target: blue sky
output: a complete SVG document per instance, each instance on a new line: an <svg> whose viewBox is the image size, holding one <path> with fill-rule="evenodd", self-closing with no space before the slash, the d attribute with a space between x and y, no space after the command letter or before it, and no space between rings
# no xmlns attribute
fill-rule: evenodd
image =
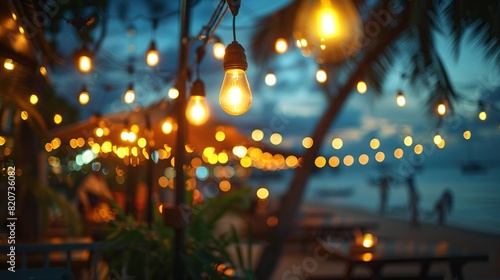
<svg viewBox="0 0 500 280"><path fill-rule="evenodd" d="M77 95L83 83L87 84L91 97L91 102L83 108L81 118L84 119L96 112L104 114L131 109L135 106L146 106L161 99L167 98L167 91L175 79L178 60L179 20L177 15L161 19L154 36L160 49L161 61L159 68L151 69L145 66L144 56L152 36L151 20L143 17L149 13L145 6L137 5L130 10L126 21L120 20L115 6L110 11L110 24L93 73L82 76L69 62L53 72L53 81L57 91L77 105ZM269 66L275 71L278 81L274 87L267 87L262 80L266 70L253 65L250 57L248 75L253 93L253 103L251 108L244 116L232 117L224 113L218 103L219 89L223 79L222 62L214 59L209 51L201 65L201 76L207 88L207 97L213 117L233 124L249 135L253 129L261 129L267 132L279 132L285 137L280 147L292 149L301 154L303 150L300 144L303 138L312 134L318 119L326 107L324 95L314 87L317 65L312 58L304 57L291 45L289 51L269 62ZM383 96L376 98L370 90L364 95L353 92L327 136L321 154L325 156L351 154L357 156L363 153L373 154L368 145L370 138L377 137L382 143L381 147L388 159L396 147L407 148L403 144L403 131L410 131L416 142L430 141L436 132L436 127L424 108L426 96L400 79L400 74L405 68L405 61L401 61L388 77ZM461 94L476 100L483 98L500 106L500 77L498 68L483 57L481 50L465 40L458 60L451 53L450 42L445 38L436 36L439 52L443 58L455 89ZM442 128L441 133L447 142L446 148L438 151L431 157L436 160L466 160L468 148L462 137L463 129L471 129L473 137L470 143L479 158L498 161L500 133L500 113L489 110L488 121L480 122L477 118L478 109L476 105L464 104L457 109L461 117L453 119L453 123ZM255 1L243 1L236 23L238 41L245 47L250 45L249 35L257 18L265 15L284 5L290 1ZM216 1L202 1L193 10L190 34L195 35L208 20ZM65 32L59 36L60 52L67 58L81 44L68 25L64 25ZM231 29L231 14L227 14L216 33L227 44L232 40ZM133 80L136 86L137 102L132 106L124 104L121 100L128 83ZM401 87L407 96L407 106L401 109L395 105L396 92ZM345 140L341 151L334 151L330 143L335 136ZM132 58L137 71L131 76L127 74L126 67ZM132 28L136 32L132 37L129 32Z"/></svg>

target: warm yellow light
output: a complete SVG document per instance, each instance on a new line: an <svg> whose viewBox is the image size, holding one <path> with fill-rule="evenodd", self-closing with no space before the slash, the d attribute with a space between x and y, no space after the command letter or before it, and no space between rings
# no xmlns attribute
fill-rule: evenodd
<svg viewBox="0 0 500 280"><path fill-rule="evenodd" d="M259 188L256 193L256 194L259 199L264 199L268 198L269 194L269 191L265 188Z"/></svg>
<svg viewBox="0 0 500 280"><path fill-rule="evenodd" d="M217 155L217 159L219 163L224 164L228 162L229 158L228 154L224 152L222 152Z"/></svg>
<svg viewBox="0 0 500 280"><path fill-rule="evenodd" d="M186 117L189 122L194 125L202 125L208 120L209 116L209 108L204 96L194 95L192 94L186 107Z"/></svg>
<svg viewBox="0 0 500 280"><path fill-rule="evenodd" d="M442 140L443 140L441 136L442 135L436 134L433 138L433 143L434 141L435 145L439 145Z"/></svg>
<svg viewBox="0 0 500 280"><path fill-rule="evenodd" d="M25 110L21 111L21 119L23 120L27 120L29 116L27 111L23 111Z"/></svg>
<svg viewBox="0 0 500 280"><path fill-rule="evenodd" d="M361 154L358 159L358 160L361 165L365 165L369 162L369 158L368 155L364 154Z"/></svg>
<svg viewBox="0 0 500 280"><path fill-rule="evenodd" d="M380 152L377 152L375 156L375 160L378 162L383 162L385 159L385 154L383 152L379 151Z"/></svg>
<svg viewBox="0 0 500 280"><path fill-rule="evenodd" d="M343 143L342 139L338 138L334 138L332 142L332 146L333 148L338 150L338 149L342 148L343 144Z"/></svg>
<svg viewBox="0 0 500 280"><path fill-rule="evenodd" d="M353 165L354 161L354 159L352 155L346 155L343 160L343 162L346 166L350 166Z"/></svg>
<svg viewBox="0 0 500 280"><path fill-rule="evenodd" d="M285 160L285 164L289 167L294 168L298 165L298 160L296 156L292 155L288 156Z"/></svg>
<svg viewBox="0 0 500 280"><path fill-rule="evenodd" d="M413 142L413 138L411 136L407 136L403 139L405 140L403 141L406 146L411 146Z"/></svg>
<svg viewBox="0 0 500 280"><path fill-rule="evenodd" d="M41 66L39 69L40 73L44 76L48 75L47 74L47 69L45 67Z"/></svg>
<svg viewBox="0 0 500 280"><path fill-rule="evenodd" d="M319 68L316 73L316 80L320 83L325 83L327 79L327 74L325 70L321 68Z"/></svg>
<svg viewBox="0 0 500 280"><path fill-rule="evenodd" d="M152 67L156 66L159 62L159 54L156 48L155 42L153 41L152 41L148 50L146 54L146 61L147 65Z"/></svg>
<svg viewBox="0 0 500 280"><path fill-rule="evenodd" d="M368 253L363 253L361 257L363 261L368 262L372 260L373 258L373 253L367 252Z"/></svg>
<svg viewBox="0 0 500 280"><path fill-rule="evenodd" d="M175 87L171 87L168 92L169 99L170 98L174 100L177 99L179 95L179 91Z"/></svg>
<svg viewBox="0 0 500 280"><path fill-rule="evenodd" d="M55 114L53 119L55 124L59 124L61 123L63 119L61 115L59 114Z"/></svg>
<svg viewBox="0 0 500 280"><path fill-rule="evenodd" d="M231 188L231 184L230 182L226 180L222 180L219 184L219 187L221 191L226 192L230 190Z"/></svg>
<svg viewBox="0 0 500 280"><path fill-rule="evenodd" d="M252 159L250 157L246 156L240 159L240 165L245 168L249 168L252 164Z"/></svg>
<svg viewBox="0 0 500 280"><path fill-rule="evenodd" d="M394 153L394 157L398 159L401 159L399 158L403 157L404 153L402 149L400 148L396 148L398 149L395 149Z"/></svg>
<svg viewBox="0 0 500 280"><path fill-rule="evenodd" d="M312 147L313 143L313 139L310 137L306 137L302 140L302 144L304 148L308 149Z"/></svg>
<svg viewBox="0 0 500 280"><path fill-rule="evenodd" d="M370 143L370 147L375 150L376 148L377 150L380 146L380 141L376 138L372 138L374 139L371 139Z"/></svg>
<svg viewBox="0 0 500 280"><path fill-rule="evenodd" d="M171 117L167 117L163 122L161 126L161 129L164 134L169 134L174 130L176 125L174 121Z"/></svg>
<svg viewBox="0 0 500 280"><path fill-rule="evenodd" d="M225 52L225 45L221 42L215 42L213 46L213 54L215 58L221 60L224 58Z"/></svg>
<svg viewBox="0 0 500 280"><path fill-rule="evenodd" d="M338 17L332 7L328 5L324 5L317 15L317 25L319 28L318 33L319 31L319 37L327 39L338 36L340 31ZM326 2L325 0L321 2Z"/></svg>
<svg viewBox="0 0 500 280"><path fill-rule="evenodd" d="M128 88L123 97L123 99L125 103L130 104L134 102L135 98L135 93L133 89L133 85L131 83Z"/></svg>
<svg viewBox="0 0 500 280"><path fill-rule="evenodd" d="M339 166L340 162L340 160L337 156L334 156L330 157L330 158L328 162L330 166L335 168L335 167Z"/></svg>
<svg viewBox="0 0 500 280"><path fill-rule="evenodd" d="M92 67L92 60L90 56L86 55L80 55L78 59L78 64L80 71L86 73L90 71Z"/></svg>
<svg viewBox="0 0 500 280"><path fill-rule="evenodd" d="M358 10L351 0L309 0L307 1L302 1L295 18L294 29L293 35L300 43L301 48L313 54L320 60L324 62L333 62L342 61L352 56L362 45L364 30ZM305 46L303 42L309 43Z"/></svg>
<svg viewBox="0 0 500 280"><path fill-rule="evenodd" d="M437 109L437 113L442 116L446 114L446 109L447 111L446 105L442 103L440 103L439 105L438 103Z"/></svg>
<svg viewBox="0 0 500 280"><path fill-rule="evenodd" d="M467 130L465 131L464 131L463 135L464 139L469 140L471 137L472 136L471 131Z"/></svg>
<svg viewBox="0 0 500 280"><path fill-rule="evenodd" d="M7 70L13 70L14 68L15 67L12 59L5 59L4 64L4 68Z"/></svg>
<svg viewBox="0 0 500 280"><path fill-rule="evenodd" d="M366 233L363 238L363 244L362 242L363 247L368 248L370 248L374 246L376 242L376 238L371 234L370 233Z"/></svg>
<svg viewBox="0 0 500 280"><path fill-rule="evenodd" d="M135 142L135 141L137 137L137 136L133 131L129 131L131 132L128 132L128 136L127 140L130 142Z"/></svg>
<svg viewBox="0 0 500 280"><path fill-rule="evenodd" d="M11 13L12 18L15 20L17 20L17 15L15 13Z"/></svg>
<svg viewBox="0 0 500 280"><path fill-rule="evenodd" d="M215 139L219 142L221 142L225 140L226 136L224 132L225 131L217 131L215 135Z"/></svg>
<svg viewBox="0 0 500 280"><path fill-rule="evenodd" d="M100 127L99 127L94 130L94 134L98 137L102 137L104 134L104 129Z"/></svg>
<svg viewBox="0 0 500 280"><path fill-rule="evenodd" d="M441 141L437 144L438 148L442 149L443 148L445 147L446 143L445 139L441 139Z"/></svg>
<svg viewBox="0 0 500 280"><path fill-rule="evenodd" d="M366 93L367 89L367 84L363 81L359 81L356 86L357 90L360 94L362 94Z"/></svg>
<svg viewBox="0 0 500 280"><path fill-rule="evenodd" d="M36 94L32 94L30 97L30 103L33 105L37 104L38 100L39 100L37 95Z"/></svg>
<svg viewBox="0 0 500 280"><path fill-rule="evenodd" d="M423 151L423 146L421 144L417 144L416 146L415 144L414 150L415 154L421 154Z"/></svg>
<svg viewBox="0 0 500 280"><path fill-rule="evenodd" d="M254 141L261 141L263 139L264 135L263 131L258 129L256 129L253 131L251 136Z"/></svg>
<svg viewBox="0 0 500 280"><path fill-rule="evenodd" d="M20 25L18 29L20 33L20 34L24 34L25 32L24 28L21 26Z"/></svg>
<svg viewBox="0 0 500 280"><path fill-rule="evenodd" d="M398 93L396 98L396 102L399 107L404 107L406 104L406 99L403 93L401 91L399 92Z"/></svg>
<svg viewBox="0 0 500 280"><path fill-rule="evenodd" d="M326 165L326 161L325 157L321 156L319 156L315 159L315 163L316 167L321 168L322 168Z"/></svg>
<svg viewBox="0 0 500 280"><path fill-rule="evenodd" d="M238 157L241 158L245 157L246 156L248 151L246 147L242 146L234 146L232 150L233 154Z"/></svg>
<svg viewBox="0 0 500 280"><path fill-rule="evenodd" d="M225 76L222 85L219 97L219 101L222 108L225 112L231 115L237 116L245 113L250 108L252 101L252 95L248 81L244 70L238 69L230 69L225 72Z"/></svg>
<svg viewBox="0 0 500 280"><path fill-rule="evenodd" d="M81 105L85 105L89 102L90 98L89 94L86 90L85 87L79 94L79 102Z"/></svg>
<svg viewBox="0 0 500 280"><path fill-rule="evenodd" d="M282 141L282 136L278 133L273 133L270 137L270 142L275 145L279 145Z"/></svg>
<svg viewBox="0 0 500 280"><path fill-rule="evenodd" d="M276 84L277 80L277 79L274 73L273 72L269 72L265 77L265 81L266 85L270 86L274 86Z"/></svg>
<svg viewBox="0 0 500 280"><path fill-rule="evenodd" d="M288 44L286 40L283 38L278 38L276 41L275 45L275 49L277 53L282 54L286 52L288 48Z"/></svg>
<svg viewBox="0 0 500 280"><path fill-rule="evenodd" d="M129 135L128 130L123 130L120 135L120 138L124 141L128 141L128 137Z"/></svg>
<svg viewBox="0 0 500 280"><path fill-rule="evenodd" d="M481 121L485 121L487 118L487 114L484 110L482 111L478 114L478 116Z"/></svg>
<svg viewBox="0 0 500 280"><path fill-rule="evenodd" d="M4 137L0 136L0 146L4 145L6 143L6 139Z"/></svg>

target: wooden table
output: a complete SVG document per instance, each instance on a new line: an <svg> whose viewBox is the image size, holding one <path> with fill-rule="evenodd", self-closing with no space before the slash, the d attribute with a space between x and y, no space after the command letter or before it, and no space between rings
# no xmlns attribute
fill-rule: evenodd
<svg viewBox="0 0 500 280"><path fill-rule="evenodd" d="M365 234L365 233L374 231L378 226L378 224L374 222L351 222L325 223L319 224L312 220L303 220L299 223L297 223L291 238L291 241L299 242L303 250L308 243L316 243L319 238L325 240L336 240L349 241L354 240L357 236Z"/></svg>
<svg viewBox="0 0 500 280"><path fill-rule="evenodd" d="M369 279L433 279L428 273L432 265L440 263L448 263L453 280L459 280L464 279L462 267L470 262L485 262L489 260L488 254L485 254L458 249L449 248L446 243L434 244L427 243L397 242L384 242L378 244L370 251L357 253L353 253L348 243L339 243L334 248L337 257L347 262L347 266L344 275L344 279L357 279L353 273L356 267L368 267L371 273ZM396 266L403 264L418 264L420 269L417 275L409 275L394 277L390 277L382 273L383 268L390 266ZM326 280L332 278L322 278Z"/></svg>

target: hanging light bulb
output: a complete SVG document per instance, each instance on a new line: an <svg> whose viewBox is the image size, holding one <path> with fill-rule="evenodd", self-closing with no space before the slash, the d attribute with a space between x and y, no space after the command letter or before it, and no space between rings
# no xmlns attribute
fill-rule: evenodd
<svg viewBox="0 0 500 280"><path fill-rule="evenodd" d="M483 101L479 101L480 113L479 111L478 117L481 121L485 121L487 118L487 114L485 108L486 107Z"/></svg>
<svg viewBox="0 0 500 280"><path fill-rule="evenodd" d="M133 83L130 83L126 92L125 93L123 98L125 103L130 104L134 102L135 98L135 93L133 87Z"/></svg>
<svg viewBox="0 0 500 280"><path fill-rule="evenodd" d="M173 131L177 129L177 125L175 121L171 117L167 117L163 122L161 126L161 129L164 134L169 134Z"/></svg>
<svg viewBox="0 0 500 280"><path fill-rule="evenodd" d="M225 52L225 48L224 44L219 40L221 39L217 39L214 44L213 47L213 54L215 58L221 60L224 58Z"/></svg>
<svg viewBox="0 0 500 280"><path fill-rule="evenodd" d="M367 84L363 81L359 81L357 84L356 88L359 93L362 94L366 93L367 89Z"/></svg>
<svg viewBox="0 0 500 280"><path fill-rule="evenodd" d="M440 116L444 116L446 114L447 108L445 104L445 101L444 100L440 102L437 106L437 112Z"/></svg>
<svg viewBox="0 0 500 280"><path fill-rule="evenodd" d="M90 97L85 85L83 85L80 93L78 98L81 105L85 105L89 102L90 98Z"/></svg>
<svg viewBox="0 0 500 280"><path fill-rule="evenodd" d="M327 74L325 70L321 67L319 67L316 73L316 80L320 83L325 83L327 79Z"/></svg>
<svg viewBox="0 0 500 280"><path fill-rule="evenodd" d="M14 68L15 67L12 59L5 59L4 62L4 68L7 70L13 70Z"/></svg>
<svg viewBox="0 0 500 280"><path fill-rule="evenodd" d="M396 102L399 107L404 107L406 104L406 99L404 94L400 91L398 91L396 99Z"/></svg>
<svg viewBox="0 0 500 280"><path fill-rule="evenodd" d="M282 54L286 52L288 48L288 44L286 40L283 38L278 38L276 41L275 45L275 49L277 53Z"/></svg>
<svg viewBox="0 0 500 280"><path fill-rule="evenodd" d="M234 41L227 46L223 64L225 75L222 85L219 97L219 101L222 108L228 114L236 116L245 113L250 108L252 101L252 95L248 81L245 72L248 67L244 48L236 41Z"/></svg>
<svg viewBox="0 0 500 280"><path fill-rule="evenodd" d="M478 116L481 121L485 121L487 118L487 114L485 110L483 109L478 115Z"/></svg>
<svg viewBox="0 0 500 280"><path fill-rule="evenodd" d="M84 46L80 51L78 58L78 66L80 71L84 73L88 73L92 68L92 62L91 55L86 46Z"/></svg>
<svg viewBox="0 0 500 280"><path fill-rule="evenodd" d="M266 85L270 86L274 86L276 84L277 80L275 74L271 71L269 71L267 75L265 77L265 81Z"/></svg>
<svg viewBox="0 0 500 280"><path fill-rule="evenodd" d="M191 91L191 95L189 99L188 103L186 107L186 112L185 112L187 120L192 124L198 126L204 124L208 120L209 116L209 110L208 105L205 98L205 87L203 82L199 78L193 82L193 85Z"/></svg>
<svg viewBox="0 0 500 280"><path fill-rule="evenodd" d="M177 88L175 87L171 87L168 92L169 99L170 98L174 100L178 98L179 94L179 92Z"/></svg>
<svg viewBox="0 0 500 280"><path fill-rule="evenodd" d="M307 48L320 60L324 62L337 62L342 61L350 57L359 50L362 45L364 30L359 13L352 0L308 0L301 2L295 19L293 35L300 43L302 49Z"/></svg>
<svg viewBox="0 0 500 280"><path fill-rule="evenodd" d="M150 46L146 54L146 62L148 66L152 67L156 66L159 62L159 54L156 48L156 45L154 40L152 40L150 44Z"/></svg>

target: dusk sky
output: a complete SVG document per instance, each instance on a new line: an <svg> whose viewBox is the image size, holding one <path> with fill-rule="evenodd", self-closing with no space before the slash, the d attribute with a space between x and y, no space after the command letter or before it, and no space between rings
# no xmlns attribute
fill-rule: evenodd
<svg viewBox="0 0 500 280"><path fill-rule="evenodd" d="M369 154L372 163L374 153L369 146L369 140L375 137L379 139L387 160L395 160L392 154L396 148L403 148L406 157L416 143L432 143L432 137L439 132L446 141L446 148L438 150L429 157L440 162L453 160L464 161L472 149L474 159L481 159L498 165L500 130L500 113L492 109L487 110L488 118L485 122L478 120L478 99L500 108L500 75L497 67L484 58L481 48L463 39L460 54L456 58L451 50L451 43L436 33L436 40L456 91L474 102L464 102L455 110L458 115L438 128L425 107L427 93L424 89L412 86L400 76L405 72L406 57L402 56L387 79L383 95L377 97L368 86L368 92L362 96L354 89L349 99L325 140L321 154L327 158L333 155L342 156L352 154L356 160L361 153ZM116 6L112 6L107 36L97 56L93 74L81 75L70 63L53 71L55 90L76 104L81 85L75 85L74 80L85 81L91 96L91 103L81 108L81 120L95 113L107 114L132 109L130 105L123 103L122 96L129 81L135 81L137 96L134 105L146 106L167 97L167 92L174 82L178 61L179 19L175 2L159 15L171 12L172 16L161 18L154 36L148 9L142 5L130 6L124 20L119 18ZM212 57L210 45L200 68L207 90L207 96L212 116L224 122L231 122L249 137L253 129L261 129L266 133L264 141L268 140L271 132L277 132L283 135L283 141L279 146L301 154L304 148L300 145L303 138L311 135L318 120L326 107L326 98L315 85L315 72L318 66L312 57L303 57L295 46L289 46L288 52L268 62L268 69L263 69L253 64L249 49L252 27L258 18L268 14L290 1L243 1L236 23L237 41L247 49L246 53L249 58L249 69L247 73L253 93L253 103L249 111L242 116L232 117L223 112L218 103L218 96L223 77L222 62ZM195 36L207 21L216 4L209 1L202 1L194 7L190 35ZM59 35L60 51L67 57L80 46L71 26L65 25L66 32ZM161 61L159 68L152 69L145 66L144 55L153 36L160 50ZM231 16L229 12L215 33L227 45L232 40L231 29ZM277 84L271 88L264 83L264 76L270 68L277 76ZM396 93L400 89L406 94L407 105L400 109L395 102ZM331 142L337 136L344 140L344 147L339 151L332 149ZM408 148L403 143L403 139L407 134L413 136L414 144ZM127 73L126 68L131 58L136 69L132 77ZM461 135L467 128L472 131L472 139L467 143ZM132 29L136 31L134 35L126 34Z"/></svg>

